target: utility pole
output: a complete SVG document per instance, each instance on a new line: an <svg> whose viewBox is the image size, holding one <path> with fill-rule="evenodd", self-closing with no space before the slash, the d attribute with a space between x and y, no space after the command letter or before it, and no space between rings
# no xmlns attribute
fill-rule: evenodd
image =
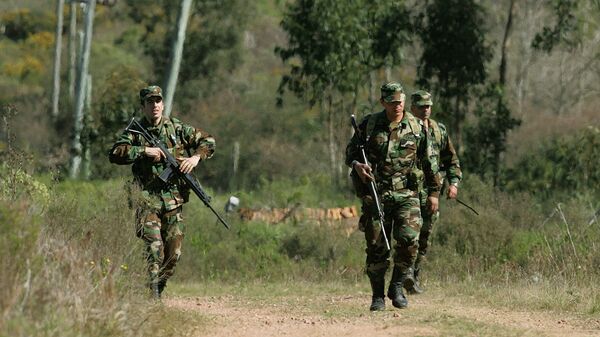
<svg viewBox="0 0 600 337"><path fill-rule="evenodd" d="M177 35L172 47L168 75L168 79L165 86L165 103L164 114L166 117L170 116L174 94L176 87L182 55L186 29L191 10L192 0L181 0L181 8L178 16Z"/></svg>
<svg viewBox="0 0 600 337"><path fill-rule="evenodd" d="M52 108L51 115L54 120L56 120L58 116L59 110L60 82L61 57L62 41L63 12L64 6L64 0L57 0L56 7L56 12L57 20L55 38L54 64L53 71L52 99Z"/></svg>

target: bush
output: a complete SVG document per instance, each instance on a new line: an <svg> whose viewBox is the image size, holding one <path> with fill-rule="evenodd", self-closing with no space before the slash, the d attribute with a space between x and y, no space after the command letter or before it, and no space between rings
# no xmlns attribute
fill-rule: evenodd
<svg viewBox="0 0 600 337"><path fill-rule="evenodd" d="M600 128L596 126L588 126L577 133L559 138L555 138L543 145L532 154L526 156L516 163L514 167L507 171L504 178L507 190L512 191L529 191L533 194L545 198L554 197L558 191L568 195L573 195L590 190L598 195L599 190L595 187L600 186L600 170L598 170L598 158L600 158Z"/></svg>
<svg viewBox="0 0 600 337"><path fill-rule="evenodd" d="M431 270L431 277L435 277L435 273L440 273L441 279L464 279L476 276L482 276L491 281L501 281L505 273L536 275L549 277L557 274L575 280L582 271L595 273L594 266L600 258L600 251L592 241L600 232L597 226L586 225L594 212L594 208L599 206L590 195L583 200L574 200L563 206L554 204L553 211L544 213L542 204L527 194L508 193L493 188L472 177L463 184L459 197L469 202L479 211L480 215L475 215L462 206L450 201L442 202L441 216L434 230L427 269Z"/></svg>

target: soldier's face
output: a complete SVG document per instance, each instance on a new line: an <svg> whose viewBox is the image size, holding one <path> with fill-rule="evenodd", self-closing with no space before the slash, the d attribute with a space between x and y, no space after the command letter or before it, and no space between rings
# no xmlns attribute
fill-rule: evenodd
<svg viewBox="0 0 600 337"><path fill-rule="evenodd" d="M426 105L422 106L413 105L411 108L411 112L417 117L421 119L426 119L430 118L431 114L431 107L430 105Z"/></svg>
<svg viewBox="0 0 600 337"><path fill-rule="evenodd" d="M164 103L161 97L150 97L144 101L143 111L147 119L152 122L156 124L159 122L162 117L162 113L164 108Z"/></svg>
<svg viewBox="0 0 600 337"><path fill-rule="evenodd" d="M382 100L381 102L385 109L388 116L396 116L402 114L404 110L404 101L388 102L386 102Z"/></svg>

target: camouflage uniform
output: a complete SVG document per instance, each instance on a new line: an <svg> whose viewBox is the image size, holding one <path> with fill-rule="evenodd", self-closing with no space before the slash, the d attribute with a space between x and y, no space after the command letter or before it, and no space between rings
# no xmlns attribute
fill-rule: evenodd
<svg viewBox="0 0 600 337"><path fill-rule="evenodd" d="M142 136L125 131L119 138L110 151L109 158L110 162L121 165L132 164L133 183L141 189L141 197L130 196L130 205L136 208L136 235L145 241L148 273L151 287L158 287L162 291L168 279L173 275L175 267L181 255L181 248L184 235L184 225L182 215L182 205L188 201L189 190L182 181L171 181L167 184L163 183L158 177L166 167L165 162L155 162L144 154L145 147L150 146ZM203 160L212 157L215 147L215 141L213 137L205 132L183 123L175 118L168 118L163 116L159 124L155 126L144 117L139 121L150 133L161 140L176 158L197 155ZM140 95L142 102L149 97L154 96L162 97L161 89L155 85L141 90Z"/></svg>
<svg viewBox="0 0 600 337"><path fill-rule="evenodd" d="M387 297L393 298L396 291L401 292L403 280L416 259L418 247L418 237L422 223L419 204L418 189L417 165L423 167L430 195L438 197L441 185L437 167L427 157L427 146L420 121L410 113L405 112L401 121L397 123L389 121L384 111L366 116L359 126L360 133L369 137L365 149L367 158L373 170L385 216L384 223L387 237L395 239L393 260L394 268ZM389 263L390 252L386 248L379 221L376 208L371 198L364 198L364 212L363 217L366 242L366 270L373 288L373 297L382 296L382 286ZM361 161L359 147L360 140L356 133L350 141L346 150L346 164L352 167L355 160ZM382 99L388 102L394 102L387 100L391 93L396 95L403 90L398 83L388 83L382 87Z"/></svg>
<svg viewBox="0 0 600 337"><path fill-rule="evenodd" d="M430 118L428 120L429 127L426 129L429 146L428 148L430 160L439 166L440 172L444 174L449 184L458 186L462 178L462 174L458 157L454 147L448 135L445 125ZM419 195L423 225L420 232L419 239L419 246L418 255L414 267L414 274L417 279L422 262L425 258L429 244L429 240L433 227L439 216L439 211L432 214L427 208L426 202L428 194L428 189L424 184L422 178L419 182ZM411 96L412 100L412 104L419 106L427 105L432 106L431 94L421 90L416 92Z"/></svg>

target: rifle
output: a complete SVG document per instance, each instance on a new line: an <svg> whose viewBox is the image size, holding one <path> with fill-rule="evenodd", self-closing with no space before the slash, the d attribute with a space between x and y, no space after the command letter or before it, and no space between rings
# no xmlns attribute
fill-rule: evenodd
<svg viewBox="0 0 600 337"><path fill-rule="evenodd" d="M460 204L466 207L472 211L477 215L479 215L479 214L475 209L464 202L457 198L454 199Z"/></svg>
<svg viewBox="0 0 600 337"><path fill-rule="evenodd" d="M479 215L479 213L472 207L466 203L457 198L454 199L460 204L464 206L473 212L477 215ZM441 193L442 195L448 184L447 180L445 178L444 180L444 187Z"/></svg>
<svg viewBox="0 0 600 337"><path fill-rule="evenodd" d="M383 234L387 250L391 250L390 245L386 233L384 225L384 213L381 206L376 188L375 181L371 180L368 184L369 191L376 205L380 222L381 231ZM369 165L366 155L365 150L365 146L368 140L362 136L357 124L354 113L351 116L351 123L353 127L355 132L358 136L361 141L359 144L359 149L361 153L362 163Z"/></svg>
<svg viewBox="0 0 600 337"><path fill-rule="evenodd" d="M159 139L150 134L135 118L132 118L125 131L141 135L146 141L150 143L152 147L158 147L165 155L165 160L167 164L167 168L157 177L163 182L166 183L175 176L182 179L186 184L215 215L222 224L228 229L230 228L223 218L218 214L210 204L211 198L203 189L197 180L189 173L185 173L181 172L179 163L176 159L168 150L164 143Z"/></svg>

